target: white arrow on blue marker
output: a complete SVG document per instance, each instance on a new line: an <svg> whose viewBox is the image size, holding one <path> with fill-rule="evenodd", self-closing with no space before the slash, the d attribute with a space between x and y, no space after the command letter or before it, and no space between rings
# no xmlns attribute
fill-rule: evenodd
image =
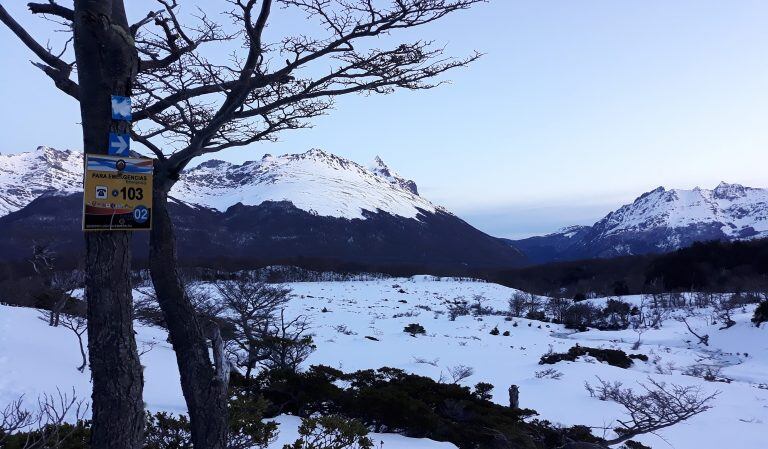
<svg viewBox="0 0 768 449"><path fill-rule="evenodd" d="M130 138L128 134L122 134L110 133L109 140L109 154L112 155L124 156L128 156L130 151Z"/></svg>

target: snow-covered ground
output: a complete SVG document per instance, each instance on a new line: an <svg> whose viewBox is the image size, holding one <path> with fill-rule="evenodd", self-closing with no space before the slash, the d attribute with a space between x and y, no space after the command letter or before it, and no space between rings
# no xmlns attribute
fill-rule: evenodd
<svg viewBox="0 0 768 449"><path fill-rule="evenodd" d="M710 346L698 345L682 323L669 318L660 329L644 332L639 350L630 350L638 335L631 330L574 333L558 325L523 319L505 320L503 316L460 317L451 322L445 312L445 301L461 297L471 302L476 294L488 298L484 305L504 311L514 290L495 284L416 277L365 281L297 283L289 284L295 295L289 306L290 313L308 315L312 320L318 348L307 364L326 364L346 371L392 366L437 379L459 364L474 368L474 375L462 382L467 386L483 381L496 385L493 401L507 405L507 388L513 383L520 387L520 406L536 409L544 419L569 425L609 426L623 414L619 405L591 398L583 386L585 382L596 383L596 375L607 381L622 381L627 386L634 386L650 377L668 383L700 386L704 392L720 391L711 410L657 434L635 438L651 446L690 449L735 447L749 449L765 448L768 419L768 327L756 328L749 322L753 308L735 314L736 325L726 331L708 323L706 311L687 321L699 333L710 334ZM89 395L89 376L76 371L79 359L75 336L65 329L48 327L33 310L0 306L0 405L22 393L31 398L43 392L74 387L83 398ZM174 356L162 330L138 326L139 347L147 348L150 341L160 342L142 357L146 377L145 400L151 410L184 411ZM562 353L575 344L613 348L649 355L649 362L636 361L631 369L621 369L587 359L541 367L538 359L551 348ZM404 438L396 435L372 435L375 441L384 441L385 448L451 448L450 444ZM731 383L713 382L683 374L691 365L721 365L721 376L732 379ZM275 448L295 437L298 419L284 415L278 419L283 434ZM416 322L427 328L424 336L413 337L403 331L404 326ZM536 378L536 372L552 366L563 374L560 379ZM511 335L489 335L495 326ZM639 302L639 297L626 297L629 302Z"/></svg>

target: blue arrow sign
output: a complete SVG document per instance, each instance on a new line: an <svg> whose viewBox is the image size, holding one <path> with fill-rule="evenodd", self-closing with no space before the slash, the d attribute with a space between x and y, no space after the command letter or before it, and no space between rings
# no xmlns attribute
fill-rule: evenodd
<svg viewBox="0 0 768 449"><path fill-rule="evenodd" d="M130 136L126 134L109 133L109 146L108 153L109 155L126 156L130 156Z"/></svg>
<svg viewBox="0 0 768 449"><path fill-rule="evenodd" d="M111 98L111 104L112 118L113 120L130 121L132 120L131 107L131 97L115 96L114 94Z"/></svg>

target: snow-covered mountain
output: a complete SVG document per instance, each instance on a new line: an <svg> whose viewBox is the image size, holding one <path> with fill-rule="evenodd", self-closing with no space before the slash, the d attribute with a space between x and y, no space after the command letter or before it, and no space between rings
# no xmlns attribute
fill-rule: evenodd
<svg viewBox="0 0 768 449"><path fill-rule="evenodd" d="M638 197L633 203L625 205L607 215L592 226L573 226L548 235L515 241L513 245L537 261L542 261L664 252L687 246L696 241L717 240L732 240L768 237L768 189L746 187L741 185L722 182L712 190L697 188L690 190L657 188Z"/></svg>
<svg viewBox="0 0 768 449"><path fill-rule="evenodd" d="M318 149L313 149L301 154L289 154L276 157L267 154L259 161L250 161L240 165L218 160L207 161L187 171L171 192L171 196L187 203L223 211L238 203L249 206L257 206L266 201L287 201L302 210L321 216L364 219L363 210L374 212L380 211L408 218L415 218L421 210L435 212L438 208L427 200L419 196L416 183L393 173L378 156L370 169L357 163ZM0 217L20 209L42 194L49 193L70 194L82 189L82 153L68 150L61 151L42 146L31 152L0 156Z"/></svg>
<svg viewBox="0 0 768 449"><path fill-rule="evenodd" d="M415 182L406 180L391 172L381 159L377 157L374 168L368 169L354 162L314 148L302 154L291 154L275 157L267 154L259 161L252 161L239 165L217 160L208 161L186 172L171 192L171 196L189 203L201 205L222 211L238 203L255 206L267 201L288 201L298 208L320 216L364 219L363 210L373 212L380 211L407 218L416 218L420 209L434 213L437 208L431 203L418 195Z"/></svg>
<svg viewBox="0 0 768 449"><path fill-rule="evenodd" d="M306 153L264 157L260 160L238 165L216 160L208 161L186 171L172 190L171 212L178 230L179 255L191 264L214 264L233 268L271 263L287 263L323 269L371 269L413 272L421 271L463 273L470 269L516 266L522 264L522 254L502 241L483 233L455 216L418 195L416 183L397 174L378 157L370 168L320 150L311 150ZM82 154L69 151L57 151L42 147L34 152L2 157L0 163L0 217L0 234L11 238L0 240L0 261L25 266L32 241L52 241L58 252L76 258L82 251L81 211L82 207ZM137 258L146 257L145 234L135 238Z"/></svg>
<svg viewBox="0 0 768 449"><path fill-rule="evenodd" d="M67 194L82 190L82 154L66 150L62 151L40 145L35 151L8 155L0 154L0 217L20 209L36 198L47 193L60 193Z"/></svg>

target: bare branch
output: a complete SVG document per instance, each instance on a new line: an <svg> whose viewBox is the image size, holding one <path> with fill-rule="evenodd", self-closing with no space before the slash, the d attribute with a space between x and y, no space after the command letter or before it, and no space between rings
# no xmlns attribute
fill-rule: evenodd
<svg viewBox="0 0 768 449"><path fill-rule="evenodd" d="M49 0L49 3L36 3L32 2L27 5L30 11L34 14L45 14L57 16L69 21L74 22L74 12L72 9L59 5L53 0Z"/></svg>

